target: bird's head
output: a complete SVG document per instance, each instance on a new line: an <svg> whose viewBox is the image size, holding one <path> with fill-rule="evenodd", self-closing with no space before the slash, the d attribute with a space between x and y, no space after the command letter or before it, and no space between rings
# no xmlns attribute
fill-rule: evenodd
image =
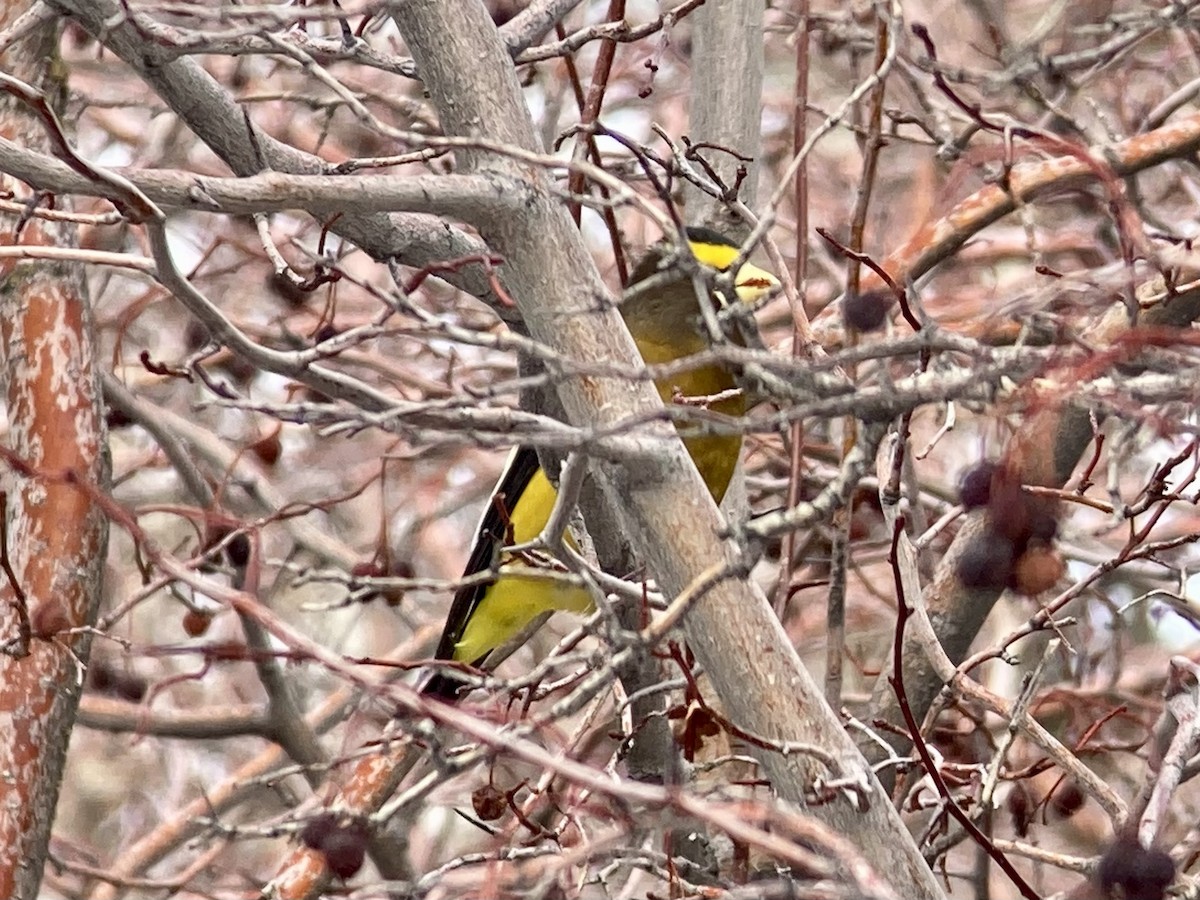
<svg viewBox="0 0 1200 900"><path fill-rule="evenodd" d="M701 227L689 227L686 231L691 252L700 263L719 272L728 272L739 258L741 249L735 241L717 231ZM764 269L745 260L738 269L733 284L739 301L749 304L757 302L779 285L779 279Z"/></svg>

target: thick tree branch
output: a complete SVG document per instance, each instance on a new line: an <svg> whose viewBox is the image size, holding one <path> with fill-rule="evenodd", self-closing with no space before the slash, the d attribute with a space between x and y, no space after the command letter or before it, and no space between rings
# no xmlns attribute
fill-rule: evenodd
<svg viewBox="0 0 1200 900"><path fill-rule="evenodd" d="M360 213L403 212L446 215L461 221L471 221L477 214L492 217L513 212L495 181L482 177L448 175L426 176L295 174L270 171L239 178L206 176L180 171L136 169L114 169L164 209L227 214L248 214L302 210L318 216L332 216L352 208ZM40 190L121 200L121 192L81 174L57 159L0 139L0 170Z"/></svg>
<svg viewBox="0 0 1200 900"><path fill-rule="evenodd" d="M109 475L95 364L92 315L81 269L64 263L29 263L10 257L0 260L0 346L5 372L6 446L38 466L71 476L50 485L6 470L2 480L8 580L1 591L4 653L0 657L0 717L5 723L0 740L0 768L5 774L0 805L0 896L37 897L90 640L86 634L58 637L62 632L94 624L101 596L101 580L107 545L107 520L75 481L104 489ZM58 29L44 23L5 54L5 69L37 85L51 98L61 98L61 87L51 75ZM0 244L72 248L77 238L69 222L27 222L22 229L16 216L0 215ZM0 96L0 135L27 146L43 146L47 138L40 120L23 101L7 94ZM12 23L27 5L14 0L0 4L0 28Z"/></svg>

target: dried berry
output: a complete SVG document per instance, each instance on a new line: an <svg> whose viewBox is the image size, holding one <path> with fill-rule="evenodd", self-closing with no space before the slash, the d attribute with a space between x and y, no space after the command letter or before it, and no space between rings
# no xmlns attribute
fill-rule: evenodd
<svg viewBox="0 0 1200 900"><path fill-rule="evenodd" d="M861 332L868 332L880 329L886 321L892 302L892 295L884 291L870 291L862 294L849 294L843 299L842 310L844 320L847 325Z"/></svg>
<svg viewBox="0 0 1200 900"><path fill-rule="evenodd" d="M322 854L331 872L343 880L348 879L358 872L364 861L369 833L366 824L357 819L344 819L331 812L323 812L309 820L300 833L300 840L305 846Z"/></svg>
<svg viewBox="0 0 1200 900"><path fill-rule="evenodd" d="M144 679L136 675L128 674L119 674L113 686L113 692L120 698L133 703L140 703L144 698L148 690L148 684Z"/></svg>
<svg viewBox="0 0 1200 900"><path fill-rule="evenodd" d="M503 25L510 21L522 10L522 5L513 0L492 0L486 5L493 20L498 27Z"/></svg>
<svg viewBox="0 0 1200 900"><path fill-rule="evenodd" d="M310 299L311 294L298 284L281 272L272 272L266 279L268 286L291 307L299 309L306 305Z"/></svg>
<svg viewBox="0 0 1200 900"><path fill-rule="evenodd" d="M43 640L51 640L58 634L68 630L73 627L69 613L65 604L55 596L37 603L30 615L30 623L33 637Z"/></svg>
<svg viewBox="0 0 1200 900"><path fill-rule="evenodd" d="M959 484L959 492L960 502L965 509L969 510L988 505L990 498L992 481L998 467L994 462L983 461L967 470L961 478Z"/></svg>
<svg viewBox="0 0 1200 900"><path fill-rule="evenodd" d="M244 568L248 563L251 549L249 539L245 533L234 534L234 528L221 523L210 522L206 529L204 543L205 550L210 550L225 541L224 552L230 564L237 568Z"/></svg>
<svg viewBox="0 0 1200 900"><path fill-rule="evenodd" d="M333 812L323 812L309 819L301 831L299 836L302 844L310 849L319 850L328 836L338 827L338 818Z"/></svg>
<svg viewBox="0 0 1200 900"><path fill-rule="evenodd" d="M1014 783L1006 799L1006 806L1012 819L1014 830L1018 837L1024 838L1028 835L1029 827L1033 820L1031 799L1028 790L1023 783Z"/></svg>
<svg viewBox="0 0 1200 900"><path fill-rule="evenodd" d="M237 568L245 568L250 558L251 547L249 537L244 533L238 533L232 537L226 546L226 555L232 565Z"/></svg>
<svg viewBox="0 0 1200 900"><path fill-rule="evenodd" d="M1055 790L1050 799L1051 808L1064 819L1073 817L1084 805L1086 798L1082 791L1074 780L1066 780Z"/></svg>
<svg viewBox="0 0 1200 900"><path fill-rule="evenodd" d="M361 869L367 848L368 833L364 824L357 822L351 822L337 828L327 835L320 849L331 872L343 880L349 879Z"/></svg>
<svg viewBox="0 0 1200 900"><path fill-rule="evenodd" d="M226 351L220 358L219 363L226 373L237 383L244 385L248 384L258 373L258 368L253 362L232 351Z"/></svg>
<svg viewBox="0 0 1200 900"><path fill-rule="evenodd" d="M88 666L88 685L93 689L99 692L109 692L114 688L119 674L105 661L101 659L93 659Z"/></svg>
<svg viewBox="0 0 1200 900"><path fill-rule="evenodd" d="M195 319L189 319L184 332L184 343L187 351L194 352L208 344L211 338L207 327Z"/></svg>
<svg viewBox="0 0 1200 900"><path fill-rule="evenodd" d="M282 445L278 429L252 444L250 449L266 466L273 466L278 460L282 451Z"/></svg>
<svg viewBox="0 0 1200 900"><path fill-rule="evenodd" d="M339 334L340 330L331 323L326 323L317 330L313 337L314 343L321 343L330 340Z"/></svg>
<svg viewBox="0 0 1200 900"><path fill-rule="evenodd" d="M88 682L90 687L99 692L116 696L131 702L140 702L144 697L148 688L145 680L138 676L119 671L105 660L93 660L88 667Z"/></svg>
<svg viewBox="0 0 1200 900"><path fill-rule="evenodd" d="M195 610L188 610L182 620L182 627L186 634L191 637L198 637L206 633L210 626L212 619L211 613Z"/></svg>
<svg viewBox="0 0 1200 900"><path fill-rule="evenodd" d="M968 588L1002 588L1007 584L1012 573L1014 558L1014 549L1012 543L1003 537L990 531L985 531L980 534L964 548L956 564L956 572L962 584Z"/></svg>
<svg viewBox="0 0 1200 900"><path fill-rule="evenodd" d="M472 806L477 817L483 821L494 821L500 818L507 808L507 802L503 793L490 784L477 788L472 794Z"/></svg>
<svg viewBox="0 0 1200 900"><path fill-rule="evenodd" d="M1054 549L1039 545L1034 545L1025 550L1018 558L1013 566L1012 575L1009 586L1027 596L1034 596L1054 587L1066 571L1066 567L1062 558Z"/></svg>
<svg viewBox="0 0 1200 900"><path fill-rule="evenodd" d="M111 407L105 407L105 419L107 427L111 431L127 427L133 424L133 420L121 410Z"/></svg>
<svg viewBox="0 0 1200 900"><path fill-rule="evenodd" d="M1175 877L1174 863L1166 852L1157 848L1143 848L1135 835L1127 834L1116 839L1101 858L1096 874L1096 878L1102 897L1112 900L1163 900L1167 888Z"/></svg>

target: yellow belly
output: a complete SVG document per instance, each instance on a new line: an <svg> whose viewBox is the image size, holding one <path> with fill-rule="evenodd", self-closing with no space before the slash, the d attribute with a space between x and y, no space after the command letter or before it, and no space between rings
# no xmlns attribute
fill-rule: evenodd
<svg viewBox="0 0 1200 900"><path fill-rule="evenodd" d="M544 612L562 610L585 614L594 608L589 591L543 576L529 575L531 568L528 562L506 554L501 560L500 577L488 589L471 617L454 651L454 660L473 663L492 650L507 643ZM717 503L723 498L738 461L742 439L737 435L703 435L684 439L684 443ZM556 498L556 491L540 469L534 475L514 510L510 510L514 543L524 543L537 537L546 525ZM574 543L568 534L567 541L574 548Z"/></svg>
<svg viewBox="0 0 1200 900"><path fill-rule="evenodd" d="M717 504L721 503L731 480L740 456L741 442L741 435L707 435L688 438L684 438L684 443Z"/></svg>
<svg viewBox="0 0 1200 900"><path fill-rule="evenodd" d="M686 436L690 430L704 428L703 423L698 422L691 424L681 424L684 444L715 501L720 505L740 457L742 440L740 434L700 435ZM684 397L694 398L719 396L736 388L736 380L724 369L709 367L680 374L655 384L664 403L670 405L677 392ZM746 401L741 393L708 403L707 409L736 419L746 413Z"/></svg>
<svg viewBox="0 0 1200 900"><path fill-rule="evenodd" d="M454 651L454 660L471 663L512 639L543 612L561 610L583 613L592 610L592 599L587 590L543 577L520 576L519 572L531 570L529 564L505 554L501 562L501 576L486 592L473 613ZM521 544L535 539L545 528L556 499L556 491L540 468L533 476L514 509L509 511L514 543ZM574 543L568 534L567 542L574 547Z"/></svg>

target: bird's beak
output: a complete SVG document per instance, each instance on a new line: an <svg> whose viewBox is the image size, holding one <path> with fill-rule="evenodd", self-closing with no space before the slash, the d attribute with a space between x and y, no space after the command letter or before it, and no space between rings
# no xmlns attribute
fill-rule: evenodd
<svg viewBox="0 0 1200 900"><path fill-rule="evenodd" d="M761 299L773 289L779 286L780 282L775 276L763 269L751 263L747 262L739 268L735 281L735 288L739 301L746 303L753 303Z"/></svg>

